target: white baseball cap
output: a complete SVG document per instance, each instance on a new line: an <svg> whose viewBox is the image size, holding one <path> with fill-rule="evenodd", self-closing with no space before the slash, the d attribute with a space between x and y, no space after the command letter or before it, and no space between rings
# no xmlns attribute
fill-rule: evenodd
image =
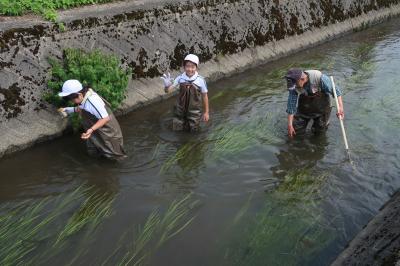
<svg viewBox="0 0 400 266"><path fill-rule="evenodd" d="M188 54L184 59L184 61L189 61L197 65L198 66L199 64L199 60L198 56L197 56L193 54Z"/></svg>
<svg viewBox="0 0 400 266"><path fill-rule="evenodd" d="M69 80L65 81L62 87L62 93L61 91L58 95L61 97L65 97L74 93L77 93L83 89L83 87L81 83L77 80Z"/></svg>

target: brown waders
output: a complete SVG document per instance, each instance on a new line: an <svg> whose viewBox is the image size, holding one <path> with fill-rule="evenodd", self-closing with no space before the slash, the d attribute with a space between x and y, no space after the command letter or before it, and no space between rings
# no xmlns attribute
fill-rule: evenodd
<svg viewBox="0 0 400 266"><path fill-rule="evenodd" d="M109 115L110 121L108 122L102 127L93 132L90 138L86 141L87 149L89 154L95 156L103 156L109 159L114 159L119 160L127 157L123 148L123 138L120 126L108 105L106 103L106 109ZM82 122L85 131L92 127L99 119L95 116L85 110L81 110Z"/></svg>
<svg viewBox="0 0 400 266"><path fill-rule="evenodd" d="M305 131L310 120L314 120L313 121L312 129L314 133L320 133L328 128L331 110L331 104L329 95L319 91L314 94L308 95L300 94L299 98L298 107L298 111L294 118L293 126L294 126L296 132L301 133Z"/></svg>
<svg viewBox="0 0 400 266"><path fill-rule="evenodd" d="M178 131L184 130L193 132L194 131L198 131L201 117L201 108L202 98L200 90L195 84L188 82L182 84L181 82L179 92L174 110L173 126L173 130Z"/></svg>

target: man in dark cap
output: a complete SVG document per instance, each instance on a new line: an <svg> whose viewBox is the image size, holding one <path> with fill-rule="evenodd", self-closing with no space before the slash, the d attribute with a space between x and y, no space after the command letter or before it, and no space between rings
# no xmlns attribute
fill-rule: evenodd
<svg viewBox="0 0 400 266"><path fill-rule="evenodd" d="M329 77L317 70L303 70L296 68L291 68L287 73L285 77L287 81L287 87L289 91L288 104L287 102L288 124L288 133L289 137L293 137L297 133L305 131L309 122L313 120L312 130L316 133L320 133L328 128L330 115L332 109L330 96L334 97L332 83ZM342 94L340 89L336 87L336 93L338 98L339 106L337 112L338 119L344 119L344 115L342 98Z"/></svg>

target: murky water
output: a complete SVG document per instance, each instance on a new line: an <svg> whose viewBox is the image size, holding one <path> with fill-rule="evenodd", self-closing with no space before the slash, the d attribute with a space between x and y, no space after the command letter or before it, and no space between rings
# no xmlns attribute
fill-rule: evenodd
<svg viewBox="0 0 400 266"><path fill-rule="evenodd" d="M398 88L400 81L400 18L289 57L210 84L211 121L196 135L172 133L167 126L173 99L147 107L119 119L124 133L129 159L121 163L112 163L87 157L78 136L67 136L0 160L0 263L20 262L36 264L114 265L119 263L167 265L328 265L399 187L400 151L399 129L400 95ZM286 92L281 78L289 66L320 69L336 77L336 82L344 91L347 131L354 167L346 159L338 121L333 117L328 133L318 136L307 134L289 142L286 136Z"/></svg>

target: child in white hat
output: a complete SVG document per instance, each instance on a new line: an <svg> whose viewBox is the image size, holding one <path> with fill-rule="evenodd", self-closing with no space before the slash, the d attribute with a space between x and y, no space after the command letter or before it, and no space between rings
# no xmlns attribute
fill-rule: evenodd
<svg viewBox="0 0 400 266"><path fill-rule="evenodd" d="M123 146L123 138L120 126L112 112L109 104L95 92L89 88L84 88L78 80L66 80L62 87L62 92L58 93L60 97L64 97L78 106L72 107L60 108L59 111L64 116L76 112L82 117L82 124L85 131L80 137L86 141L89 154L103 156L110 159L115 159L119 160L125 158L126 156Z"/></svg>
<svg viewBox="0 0 400 266"><path fill-rule="evenodd" d="M180 131L184 130L189 131L198 131L201 118L206 123L209 119L209 112L208 91L206 83L203 77L199 75L197 71L199 63L199 59L195 54L190 54L185 57L183 64L184 72L173 81L169 73L163 75L162 79L164 83L165 92L170 93L175 88L179 86L179 91L175 107L174 107L173 130Z"/></svg>

